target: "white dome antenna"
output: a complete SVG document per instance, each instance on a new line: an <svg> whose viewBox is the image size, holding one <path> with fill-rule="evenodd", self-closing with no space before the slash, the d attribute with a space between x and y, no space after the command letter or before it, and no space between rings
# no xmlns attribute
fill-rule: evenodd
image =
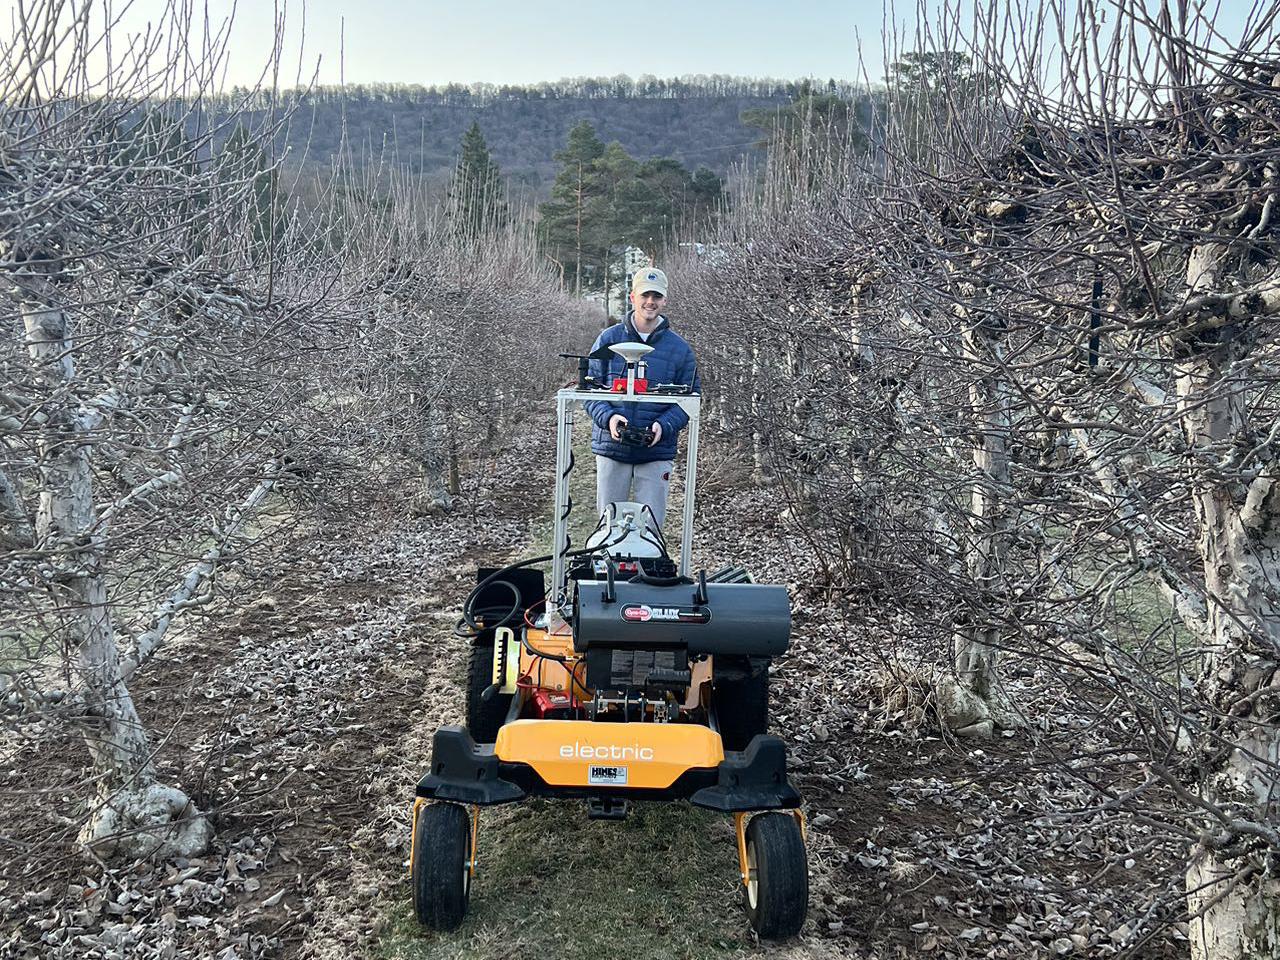
<svg viewBox="0 0 1280 960"><path fill-rule="evenodd" d="M654 348L646 344L633 342L624 342L608 346L610 350L623 358L630 367L652 352Z"/></svg>
<svg viewBox="0 0 1280 960"><path fill-rule="evenodd" d="M652 352L654 348L646 344L633 342L624 342L608 346L610 350L623 358L626 364L627 381L626 386L626 391L629 395L635 392L636 379L644 380L647 372L642 358ZM647 389L645 384L641 389Z"/></svg>

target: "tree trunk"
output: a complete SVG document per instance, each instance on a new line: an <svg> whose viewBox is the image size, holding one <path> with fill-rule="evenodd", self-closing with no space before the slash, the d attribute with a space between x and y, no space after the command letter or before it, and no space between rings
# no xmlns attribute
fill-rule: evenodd
<svg viewBox="0 0 1280 960"><path fill-rule="evenodd" d="M420 461L423 484L420 502L420 511L426 513L452 510L454 501L449 490L449 430L441 399L424 397L420 403L421 435Z"/></svg>
<svg viewBox="0 0 1280 960"><path fill-rule="evenodd" d="M744 381L742 377L740 358L732 354L727 347L717 342L710 347L715 356L710 364L699 368L704 371L711 368L718 375L721 388L708 394L704 389L703 402L706 406L705 422L717 424L722 432L730 435L740 417L740 406ZM740 448L742 444L734 442Z"/></svg>
<svg viewBox="0 0 1280 960"><path fill-rule="evenodd" d="M769 479L764 447L763 400L763 389L761 385L762 370L759 347L753 344L751 348L751 374L749 407L752 426L751 445L753 472L753 481L758 483L765 482Z"/></svg>
<svg viewBox="0 0 1280 960"><path fill-rule="evenodd" d="M1280 690L1280 597L1275 586L1280 578L1280 467L1274 460L1247 484L1210 470L1201 473L1193 496L1207 591L1209 634L1199 687L1217 716L1215 734L1229 745L1201 764L1200 796L1208 803L1259 824L1276 824L1277 765L1280 761L1280 733L1273 721ZM1280 956L1280 883L1266 870L1267 849L1228 832L1222 841L1235 847L1226 855L1215 842L1202 842L1193 852L1187 880L1193 960L1237 960ZM1248 349L1238 329L1223 327L1214 346L1178 364L1178 405L1188 444L1201 461L1224 461L1246 438L1245 412L1230 371ZM1210 838L1219 824L1210 822Z"/></svg>
<svg viewBox="0 0 1280 960"><path fill-rule="evenodd" d="M1215 736L1214 749L1197 758L1199 798L1223 814L1207 821L1203 839L1193 851L1187 877L1193 960L1238 960L1280 957L1280 884L1272 868L1277 846L1277 766L1280 762L1280 730L1274 721L1280 696L1280 512L1280 460L1251 436L1246 389L1253 340L1244 318L1238 324L1223 316L1214 327L1193 333L1174 347L1181 355L1176 368L1178 410L1195 476L1193 495L1208 604L1208 630L1199 689L1211 709L1210 730ZM1188 262L1188 288L1194 293L1214 290L1227 250L1223 244L1207 243L1194 248ZM1241 451L1251 451L1257 459L1240 462Z"/></svg>
<svg viewBox="0 0 1280 960"><path fill-rule="evenodd" d="M977 431L972 454L976 477L972 485L969 530L966 553L969 576L976 590L990 603L1006 591L1003 574L1010 526L1005 502L1009 489L1009 439L1011 419L1009 393L1000 369L1003 354L992 330L979 324L964 333L965 357L981 375L975 375L970 386L970 401ZM1009 728L1021 725L1004 692L999 671L1000 628L989 622L978 622L955 631L954 673L938 683L939 713L944 723L959 735L989 737L997 727Z"/></svg>
<svg viewBox="0 0 1280 960"><path fill-rule="evenodd" d="M25 271L17 277L28 350L50 398L50 421L39 442L41 487L36 529L36 546L56 558L57 570L51 588L59 599L75 672L86 709L85 740L92 758L97 784L97 804L79 835L100 857L195 856L206 848L213 830L183 791L156 783L149 740L121 674L121 659L103 572L103 544L94 529L90 436L103 417L100 412L75 408L71 386L75 379L73 348L66 314L57 304L56 288L47 277Z"/></svg>
<svg viewBox="0 0 1280 960"><path fill-rule="evenodd" d="M452 498L461 494L460 459L457 441L457 431L455 423L455 411L451 402L446 409L446 429L448 452L448 464L447 491Z"/></svg>

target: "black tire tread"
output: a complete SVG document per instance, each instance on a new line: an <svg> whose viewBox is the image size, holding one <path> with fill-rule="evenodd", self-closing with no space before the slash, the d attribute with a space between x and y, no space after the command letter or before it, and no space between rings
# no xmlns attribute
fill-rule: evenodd
<svg viewBox="0 0 1280 960"><path fill-rule="evenodd" d="M468 729L473 739L478 743L492 743L496 741L498 731L505 721L513 695L494 694L489 701L483 701L481 694L492 684L493 652L492 641L473 644L469 653L467 680L466 712Z"/></svg>
<svg viewBox="0 0 1280 960"><path fill-rule="evenodd" d="M743 893L751 926L762 939L779 940L797 935L806 920L809 890L806 849L799 825L791 814L773 812L755 815L747 824L747 842L754 844L757 864L758 890L756 909L752 908Z"/></svg>
<svg viewBox="0 0 1280 960"><path fill-rule="evenodd" d="M470 825L467 811L461 806L451 803L432 803L421 808L418 814L414 839L412 884L414 910L419 923L431 929L446 931L456 929L462 922L468 905L469 891L463 881L462 870L466 862L470 840Z"/></svg>
<svg viewBox="0 0 1280 960"><path fill-rule="evenodd" d="M724 750L743 751L755 735L767 733L769 712L769 672L765 669L758 673L739 680L716 681L714 690L715 704Z"/></svg>

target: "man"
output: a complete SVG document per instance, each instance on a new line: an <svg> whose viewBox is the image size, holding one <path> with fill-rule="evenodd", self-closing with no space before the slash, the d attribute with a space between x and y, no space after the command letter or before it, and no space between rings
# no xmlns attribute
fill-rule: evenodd
<svg viewBox="0 0 1280 960"><path fill-rule="evenodd" d="M689 420L687 415L678 405L594 400L584 405L594 422L591 441L597 467L597 511L602 513L609 502L633 500L650 506L660 527L664 524L672 463L676 452L678 436ZM683 383L700 392L700 381L692 348L671 327L661 312L666 303L667 279L663 271L650 267L635 272L630 297L633 308L623 321L602 331L591 351L622 342L644 342L654 349L644 358L650 383ZM615 377L625 378L625 362L615 354L610 360L592 360L589 373L601 383L610 385ZM620 430L626 425L649 432L647 445L624 444Z"/></svg>

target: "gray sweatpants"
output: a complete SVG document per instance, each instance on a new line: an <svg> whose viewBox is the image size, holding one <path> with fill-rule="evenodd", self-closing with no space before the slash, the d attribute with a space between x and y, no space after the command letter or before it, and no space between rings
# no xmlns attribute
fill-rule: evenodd
<svg viewBox="0 0 1280 960"><path fill-rule="evenodd" d="M610 502L633 500L648 505L653 512L660 528L664 526L672 461L660 461L638 464L628 464L596 454L597 484L597 514L601 515ZM634 497L630 494L634 485Z"/></svg>

